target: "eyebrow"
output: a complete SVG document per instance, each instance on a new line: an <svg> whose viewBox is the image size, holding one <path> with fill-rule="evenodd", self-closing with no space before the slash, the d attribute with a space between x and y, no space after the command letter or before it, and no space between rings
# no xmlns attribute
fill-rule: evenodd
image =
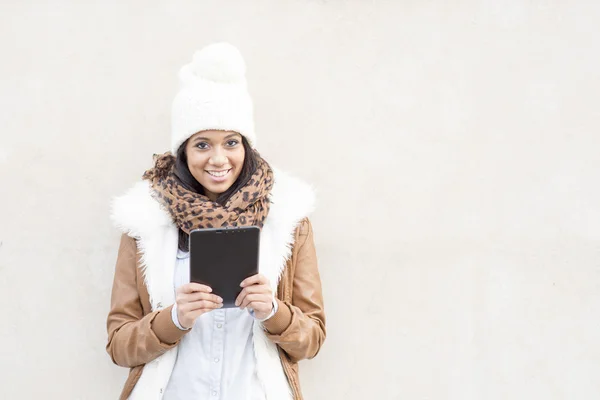
<svg viewBox="0 0 600 400"><path fill-rule="evenodd" d="M238 133L232 133L224 138L224 140L226 140L231 138L240 136L240 134ZM203 140L206 141L210 141L210 139L205 137L198 137L193 141L196 142Z"/></svg>

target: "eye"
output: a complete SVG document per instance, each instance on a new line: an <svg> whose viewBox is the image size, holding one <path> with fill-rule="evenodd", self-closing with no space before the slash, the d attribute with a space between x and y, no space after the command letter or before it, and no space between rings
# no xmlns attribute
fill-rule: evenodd
<svg viewBox="0 0 600 400"><path fill-rule="evenodd" d="M203 150L208 148L208 143L206 142L201 142L197 144L196 147L198 147L198 148Z"/></svg>
<svg viewBox="0 0 600 400"><path fill-rule="evenodd" d="M237 139L232 139L227 141L227 146L229 147L233 147L240 143L239 142Z"/></svg>

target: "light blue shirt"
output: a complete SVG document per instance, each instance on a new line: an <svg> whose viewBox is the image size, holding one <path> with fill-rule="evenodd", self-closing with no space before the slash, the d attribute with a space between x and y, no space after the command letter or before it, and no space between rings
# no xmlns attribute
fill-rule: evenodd
<svg viewBox="0 0 600 400"><path fill-rule="evenodd" d="M256 362L254 351L252 330L254 321L253 313L237 308L214 310L204 314L196 320L190 332L183 336L178 346L177 359L163 397L164 400L265 400L265 394L257 375ZM174 280L175 288L189 282L189 253L178 251ZM172 317L175 324L183 330L177 319L176 307L173 307ZM276 313L276 307L267 319Z"/></svg>

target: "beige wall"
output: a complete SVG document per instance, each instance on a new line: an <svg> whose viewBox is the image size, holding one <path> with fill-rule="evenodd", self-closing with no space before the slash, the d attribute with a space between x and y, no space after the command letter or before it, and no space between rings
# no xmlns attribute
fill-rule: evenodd
<svg viewBox="0 0 600 400"><path fill-rule="evenodd" d="M151 153L166 151L169 141L169 111L178 69L197 48L214 41L228 40L241 48L249 66L249 84L255 99L260 151L274 164L314 183L321 203L313 217L328 313L329 337L319 357L300 366L307 399L590 399L600 397L600 187L600 114L598 110L600 83L600 3L593 1L325 1L309 0L213 1L1 1L0 5L0 177L3 188L0 198L0 341L0 399L107 399L117 397L126 371L111 364L105 350L105 322L119 234L108 221L109 198L127 189L151 163Z"/></svg>

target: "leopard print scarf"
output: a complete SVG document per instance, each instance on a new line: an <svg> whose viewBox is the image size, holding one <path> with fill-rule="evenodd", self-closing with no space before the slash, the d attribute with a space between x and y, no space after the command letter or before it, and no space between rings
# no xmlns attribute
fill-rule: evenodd
<svg viewBox="0 0 600 400"><path fill-rule="evenodd" d="M245 186L233 194L223 206L194 191L186 189L174 174L175 158L171 152L154 156L155 166L144 173L142 178L149 181L155 198L170 214L177 226L187 234L198 228L218 228L256 225L262 228L269 211L270 204L269 195L274 182L272 169L257 153L258 165L254 173Z"/></svg>

